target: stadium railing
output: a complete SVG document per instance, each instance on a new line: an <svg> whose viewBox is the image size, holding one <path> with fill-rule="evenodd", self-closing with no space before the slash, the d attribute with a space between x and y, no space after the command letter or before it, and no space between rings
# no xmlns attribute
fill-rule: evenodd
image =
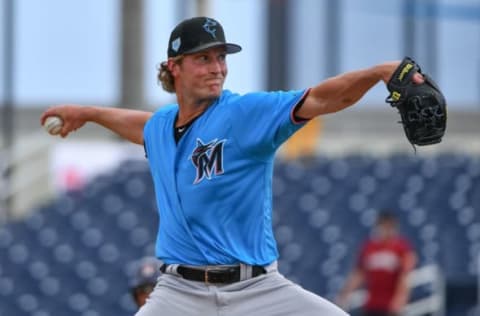
<svg viewBox="0 0 480 316"><path fill-rule="evenodd" d="M423 266L411 272L409 279L409 285L412 291L416 288L423 286L429 286L431 289L428 294L418 299L413 299L408 303L401 316L419 316L424 315L441 316L445 316L445 281L442 273L437 265L432 264ZM367 298L367 294L365 290L361 289L360 290L354 291L349 299L348 310L352 311L361 307Z"/></svg>
<svg viewBox="0 0 480 316"><path fill-rule="evenodd" d="M53 196L53 190L49 176L49 158L51 141L44 137L40 137L36 134L22 137L14 146L10 153L4 149L0 151L0 166L1 178L0 183L2 190L0 197L0 216L5 220L23 217L35 206L47 200Z"/></svg>

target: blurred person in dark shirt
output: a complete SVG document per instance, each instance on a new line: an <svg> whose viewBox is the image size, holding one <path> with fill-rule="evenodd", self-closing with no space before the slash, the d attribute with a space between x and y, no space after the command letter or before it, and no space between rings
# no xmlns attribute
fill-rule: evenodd
<svg viewBox="0 0 480 316"><path fill-rule="evenodd" d="M151 257L146 257L141 259L135 263L135 272L130 282L130 288L132 296L136 304L139 308L144 305L148 297L155 287L157 279L160 275L160 270L161 262L157 258Z"/></svg>

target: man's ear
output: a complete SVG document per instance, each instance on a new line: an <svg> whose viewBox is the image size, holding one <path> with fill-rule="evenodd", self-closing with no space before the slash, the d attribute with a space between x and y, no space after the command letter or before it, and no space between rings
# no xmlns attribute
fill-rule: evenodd
<svg viewBox="0 0 480 316"><path fill-rule="evenodd" d="M175 76L178 71L179 64L173 59L169 59L167 62L167 67L170 72Z"/></svg>

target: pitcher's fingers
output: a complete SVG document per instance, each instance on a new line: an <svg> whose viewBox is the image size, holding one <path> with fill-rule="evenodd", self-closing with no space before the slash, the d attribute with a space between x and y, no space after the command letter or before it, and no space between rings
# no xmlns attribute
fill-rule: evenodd
<svg viewBox="0 0 480 316"><path fill-rule="evenodd" d="M70 131L66 129L64 128L66 127L63 127L59 135L63 138L67 137Z"/></svg>
<svg viewBox="0 0 480 316"><path fill-rule="evenodd" d="M73 124L72 123L68 121L64 121L64 124L60 133L60 136L63 138L67 137L70 132L71 132L73 128Z"/></svg>
<svg viewBox="0 0 480 316"><path fill-rule="evenodd" d="M421 84L425 81L423 75L419 73L415 73L413 76L413 82L417 84Z"/></svg>
<svg viewBox="0 0 480 316"><path fill-rule="evenodd" d="M47 117L56 115L61 116L58 113L57 108L53 107L51 107L42 113L42 114L40 118L40 122L42 126L43 125Z"/></svg>

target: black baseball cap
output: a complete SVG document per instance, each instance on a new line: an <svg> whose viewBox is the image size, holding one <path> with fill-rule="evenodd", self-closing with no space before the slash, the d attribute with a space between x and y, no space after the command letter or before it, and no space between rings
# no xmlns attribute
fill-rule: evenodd
<svg viewBox="0 0 480 316"><path fill-rule="evenodd" d="M220 46L224 46L227 54L237 53L243 49L239 45L226 42L225 36L223 28L219 22L211 18L205 17L197 17L185 20L175 27L170 36L168 50L168 57L175 57L181 55L195 53L210 48Z"/></svg>

